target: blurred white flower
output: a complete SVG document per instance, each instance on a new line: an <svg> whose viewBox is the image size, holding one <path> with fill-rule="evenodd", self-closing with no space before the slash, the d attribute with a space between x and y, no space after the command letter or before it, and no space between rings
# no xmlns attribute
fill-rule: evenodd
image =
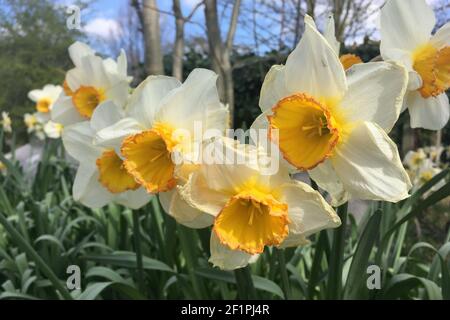
<svg viewBox="0 0 450 320"><path fill-rule="evenodd" d="M12 131L12 122L8 112L3 111L2 114L2 120L1 122L3 129L4 132L11 133Z"/></svg>
<svg viewBox="0 0 450 320"><path fill-rule="evenodd" d="M54 122L50 120L44 126L44 131L47 137L54 139L56 139L60 138L63 130L63 126L61 124L57 123Z"/></svg>
<svg viewBox="0 0 450 320"><path fill-rule="evenodd" d="M435 175L439 174L442 170L443 169L441 169L435 165L431 159L426 159L419 168L414 180L414 184L415 188L419 188L432 179ZM442 180L432 187L431 191L435 191L439 189L446 184L445 180Z"/></svg>
<svg viewBox="0 0 450 320"><path fill-rule="evenodd" d="M129 79L127 76L127 63L124 51L122 51L116 62L111 59L103 59L95 54L93 50L85 44L77 42L69 47L69 54L75 66L76 67L67 72L64 87L64 94L55 102L55 106L51 111L52 120L65 126L90 119L95 109L104 101L109 100L118 106L123 107L127 100L129 91Z"/></svg>
<svg viewBox="0 0 450 320"><path fill-rule="evenodd" d="M412 150L408 151L403 161L404 164L411 170L417 170L423 163L426 160L427 156L423 149L421 148L416 151Z"/></svg>
<svg viewBox="0 0 450 320"><path fill-rule="evenodd" d="M448 22L432 36L432 32L436 24L436 19L432 8L423 0L389 0L381 10L380 22L381 26L381 54L384 60L391 60L403 63L409 71L409 79L408 92L405 99L403 110L408 108L411 118L411 128L418 127L433 130L439 130L447 124L450 114L449 100L445 92L450 86L450 23Z"/></svg>
<svg viewBox="0 0 450 320"><path fill-rule="evenodd" d="M29 99L35 102L37 111L43 113L49 113L53 107L55 102L63 91L62 87L58 85L47 84L41 89L32 90L28 94Z"/></svg>

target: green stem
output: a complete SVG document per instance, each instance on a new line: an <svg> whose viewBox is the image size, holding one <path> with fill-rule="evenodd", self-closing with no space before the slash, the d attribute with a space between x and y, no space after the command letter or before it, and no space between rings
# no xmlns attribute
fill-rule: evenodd
<svg viewBox="0 0 450 320"><path fill-rule="evenodd" d="M328 299L339 299L342 294L342 276L344 256L345 238L345 234L346 228L348 203L346 203L337 208L337 212L341 220L341 226L333 231L333 241L330 262L329 267L328 284L327 293Z"/></svg>
<svg viewBox="0 0 450 320"><path fill-rule="evenodd" d="M73 300L73 299L68 290L62 285L60 280L34 249L21 235L0 211L0 222L15 242L36 264L36 265L60 293L63 298L69 300Z"/></svg>
<svg viewBox="0 0 450 320"><path fill-rule="evenodd" d="M203 299L204 293L202 285L199 279L195 273L195 271L197 268L197 264L195 254L195 240L193 236L194 231L187 228L181 225L178 225L178 230L180 238L180 242L184 256L186 260L186 263L190 279L192 283L195 294L198 299Z"/></svg>
<svg viewBox="0 0 450 320"><path fill-rule="evenodd" d="M240 299L248 299L255 300L256 298L256 291L253 282L250 269L248 265L246 267L234 270L239 296Z"/></svg>
<svg viewBox="0 0 450 320"><path fill-rule="evenodd" d="M275 254L276 252L279 267L281 275L283 291L284 291L285 297L288 300L290 300L292 296L289 281L288 273L287 273L285 257L285 253L283 249L274 248Z"/></svg>
<svg viewBox="0 0 450 320"><path fill-rule="evenodd" d="M144 272L143 267L143 260L141 246L140 228L139 221L139 212L135 210L134 209L132 213L133 219L133 228L134 244L136 253L137 273L138 287L141 293L145 294Z"/></svg>

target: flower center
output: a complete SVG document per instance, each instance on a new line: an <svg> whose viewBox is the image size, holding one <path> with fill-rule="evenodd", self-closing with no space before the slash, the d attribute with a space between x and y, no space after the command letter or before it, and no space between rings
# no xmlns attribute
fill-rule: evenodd
<svg viewBox="0 0 450 320"><path fill-rule="evenodd" d="M428 170L423 172L420 174L420 179L421 183L425 184L427 182L431 180L434 176L434 174L432 170Z"/></svg>
<svg viewBox="0 0 450 320"><path fill-rule="evenodd" d="M52 103L51 99L47 98L42 98L37 102L36 107L37 111L43 113L48 113L50 110L50 106Z"/></svg>
<svg viewBox="0 0 450 320"><path fill-rule="evenodd" d="M144 186L148 192L154 193L168 191L175 187L177 181L174 177L175 165L172 160L172 152L178 143L178 141L172 137L173 129L168 125L157 123L151 129L129 137L123 141L121 151L125 158L124 164L129 173L133 175L138 182Z"/></svg>
<svg viewBox="0 0 450 320"><path fill-rule="evenodd" d="M428 44L418 48L412 55L414 69L421 77L423 82L422 87L418 89L423 98L435 97L445 92L450 86L450 46L447 46L439 50L430 44Z"/></svg>
<svg viewBox="0 0 450 320"><path fill-rule="evenodd" d="M234 250L240 250L252 254L262 253L265 246L277 245L281 244L288 234L289 230L288 225L290 222L288 216L288 208L287 204L278 202L272 195L255 190L241 192L231 198L215 219L213 230L223 244Z"/></svg>
<svg viewBox="0 0 450 320"><path fill-rule="evenodd" d="M273 141L278 144L283 155L286 160L299 169L304 170L312 169L330 156L339 139L340 128L338 128L338 124L328 108L311 97L305 94L295 94L279 101L277 105L273 108L273 115L269 117L270 127L270 136Z"/></svg>
<svg viewBox="0 0 450 320"><path fill-rule="evenodd" d="M102 153L101 158L98 158L96 162L99 172L99 179L100 183L112 193L120 193L124 192L128 190L135 190L140 187L132 175L130 175L124 167L122 159L118 156L114 150L109 150Z"/></svg>
<svg viewBox="0 0 450 320"><path fill-rule="evenodd" d="M94 111L97 106L106 99L105 95L104 90L89 86L82 86L72 94L72 100L76 108L81 115L87 118L91 118Z"/></svg>
<svg viewBox="0 0 450 320"><path fill-rule="evenodd" d="M363 63L362 59L358 56L353 54L345 54L340 57L340 61L344 68L344 70L347 70L354 65L357 64Z"/></svg>

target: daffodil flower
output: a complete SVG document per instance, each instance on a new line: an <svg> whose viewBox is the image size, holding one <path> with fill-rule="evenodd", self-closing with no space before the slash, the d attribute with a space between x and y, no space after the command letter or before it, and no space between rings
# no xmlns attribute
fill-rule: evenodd
<svg viewBox="0 0 450 320"><path fill-rule="evenodd" d="M59 97L63 90L64 89L60 86L50 84L46 84L42 89L31 90L28 94L29 99L36 103L36 111L45 114L49 114L53 107L55 102Z"/></svg>
<svg viewBox="0 0 450 320"><path fill-rule="evenodd" d="M56 139L60 138L63 130L63 125L54 122L50 120L44 125L43 129L47 137L54 139Z"/></svg>
<svg viewBox="0 0 450 320"><path fill-rule="evenodd" d="M111 125L123 116L123 109L108 101L99 106L98 117L93 116L91 121L87 121L76 123L65 128L62 134L62 138L65 148L69 154L79 162L79 165L73 187L73 195L74 199L91 208L99 208L111 202L118 203L133 209L137 209L145 205L151 198L135 179L127 171L124 166L123 161L114 149L97 146L93 144L94 137L97 131ZM103 117L106 113L110 116Z"/></svg>
<svg viewBox="0 0 450 320"><path fill-rule="evenodd" d="M3 128L4 133L5 132L10 133L12 132L12 121L10 117L8 112L3 111L1 115L2 115L2 119L0 122Z"/></svg>
<svg viewBox="0 0 450 320"><path fill-rule="evenodd" d="M217 75L211 71L203 69L195 69L189 76L183 84L173 77L159 76L150 76L136 88L130 98L126 108L128 115L111 126L97 132L95 143L100 146L114 149L124 160L124 168L150 193L162 193L160 199L165 209L179 221L189 226L202 227L204 223L200 213L194 210L181 201L174 190L176 185L183 182L190 171L196 167L192 160L196 144L200 147L204 133L208 130L214 130L213 135L223 135L229 124L229 110L220 103L216 86ZM109 117L108 109L104 109L104 117ZM180 160L175 161L178 155Z"/></svg>
<svg viewBox="0 0 450 320"><path fill-rule="evenodd" d="M215 154L221 153L230 159L241 159L241 161L211 161L202 164L198 170L191 174L187 183L183 186L179 186L181 197L193 207L213 217L213 226L211 238L211 262L220 268L230 270L243 267L256 258L267 246L287 247L296 246L308 243L306 237L323 229L338 227L341 220L318 192L302 182L291 180L288 171L282 166L277 173L264 175L263 166L260 162L261 150L251 145L242 145L235 141L227 138L219 138L211 142Z"/></svg>
<svg viewBox="0 0 450 320"><path fill-rule="evenodd" d="M261 91L260 104L263 113L256 121L253 127L269 127L269 138L278 145L284 159L296 170L309 170L312 177L320 186L331 194L334 206L340 204L352 197L363 199L383 200L395 202L407 197L411 184L408 176L402 165L396 145L387 135L398 119L407 85L407 73L405 68L398 64L382 62L353 65L346 75L338 56L308 17L305 21L306 30L298 46L289 56L285 66L273 66L267 75Z"/></svg>
<svg viewBox="0 0 450 320"><path fill-rule="evenodd" d="M409 71L409 81L408 92L405 99L404 109L408 108L411 118L411 127L438 130L444 127L449 120L450 112L449 100L445 93L450 86L450 23L446 24L432 36L432 31L436 24L436 20L433 11L424 0L389 0L381 10L380 22L381 26L381 54L384 60L392 60L402 62Z"/></svg>
<svg viewBox="0 0 450 320"><path fill-rule="evenodd" d="M431 180L435 175L439 174L442 170L443 169L441 169L435 165L431 159L426 159L422 164L418 170L414 180L414 186L417 190L419 188ZM435 191L439 189L445 185L446 184L445 180L442 180L432 187L431 191Z"/></svg>
<svg viewBox="0 0 450 320"><path fill-rule="evenodd" d="M123 51L116 62L110 59L103 59L98 56L87 45L77 42L69 47L69 54L75 66L73 69L67 72L64 87L64 93L56 102L54 108L52 108L52 120L65 126L75 123L85 121L90 119L95 109L103 102L109 100L113 102L118 106L123 106L128 98L129 84L129 79L126 75L127 64L125 55Z"/></svg>
<svg viewBox="0 0 450 320"><path fill-rule="evenodd" d="M403 162L408 168L412 170L416 170L421 167L423 163L427 158L427 156L422 148L421 148L416 151L412 150L408 151L403 161Z"/></svg>

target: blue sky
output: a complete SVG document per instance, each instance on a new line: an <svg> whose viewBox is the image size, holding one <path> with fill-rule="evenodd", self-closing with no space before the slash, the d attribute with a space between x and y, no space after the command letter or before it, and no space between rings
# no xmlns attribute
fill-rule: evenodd
<svg viewBox="0 0 450 320"><path fill-rule="evenodd" d="M94 39L103 41L107 41L114 34L120 34L120 26L117 20L129 4L129 0L93 0L87 9L82 11L81 16L83 30L89 39ZM174 24L173 17L167 14L161 13L161 21L162 39L163 43L170 43L174 35ZM253 45L253 39L247 30L238 27L235 43L243 45ZM204 30L197 25L188 23L186 26L186 37L197 35L204 36ZM181 0L184 15L188 14L199 0ZM172 8L172 0L157 0L159 9L163 11L171 12ZM204 25L203 12L203 8L200 8L196 13L193 20L199 24ZM75 0L52 0L59 5L66 6L77 1ZM376 19L375 17L366 23L369 28L376 29ZM431 4L437 0L427 0ZM355 39L356 42L361 42L362 39ZM384 0L374 0L374 2L381 2ZM223 21L224 29L227 21ZM262 30L258 32L264 33L266 31ZM377 35L375 32L374 36L376 39Z"/></svg>

